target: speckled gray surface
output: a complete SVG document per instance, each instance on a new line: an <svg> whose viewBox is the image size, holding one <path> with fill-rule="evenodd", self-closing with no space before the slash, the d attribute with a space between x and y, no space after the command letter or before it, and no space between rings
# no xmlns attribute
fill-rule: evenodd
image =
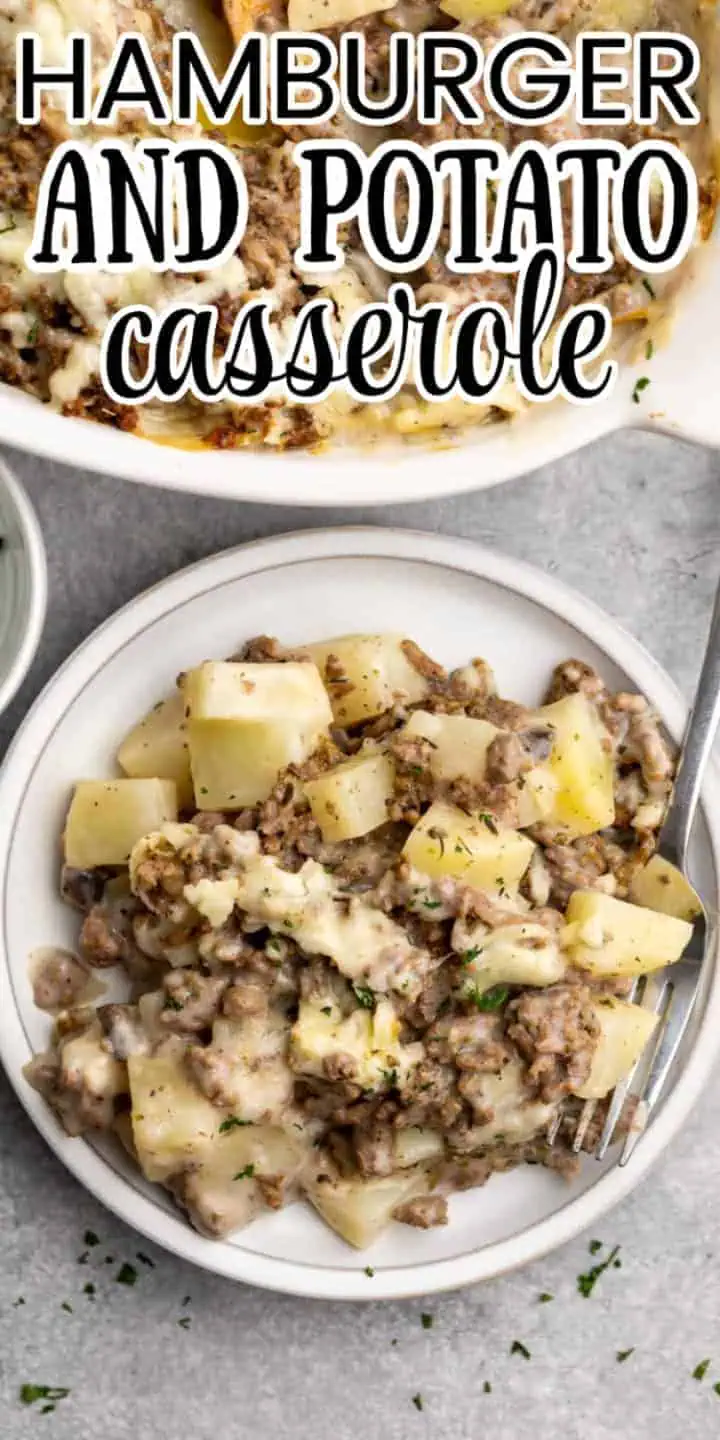
<svg viewBox="0 0 720 1440"><path fill-rule="evenodd" d="M309 1440L418 1440L477 1440L487 1432L496 1440L709 1440L720 1433L720 1294L720 1079L717 1075L686 1130L637 1193L599 1227L597 1238L621 1246L622 1267L604 1275L590 1300L578 1295L576 1275L588 1267L588 1236L508 1279L428 1301L348 1307L272 1296L205 1275L145 1244L101 1208L67 1175L31 1128L4 1079L0 1079L0 1438L14 1440L51 1434L58 1440L246 1440ZM0 725L0 754L34 693L76 643L120 604L167 573L213 550L270 532L351 520L461 533L551 569L595 599L643 639L688 694L694 684L720 559L720 457L659 439L627 434L498 491L432 505L349 514L242 506L142 490L118 482L75 475L19 455L13 458L37 505L50 552L50 612L42 649L24 693ZM47 1416L18 1403L22 1382L65 1386L72 1392ZM134 1289L113 1282L120 1261L134 1261L139 1273ZM88 1226L101 1238L85 1265L78 1264ZM703 1382L692 1379L693 1368L707 1356L712 1362ZM509 1352L516 1338L531 1350L531 1359ZM632 1347L635 1353L619 1365L615 1354ZM433 1328L422 1328L422 1311L433 1314ZM135 1258L139 1249L154 1262L154 1269Z"/></svg>

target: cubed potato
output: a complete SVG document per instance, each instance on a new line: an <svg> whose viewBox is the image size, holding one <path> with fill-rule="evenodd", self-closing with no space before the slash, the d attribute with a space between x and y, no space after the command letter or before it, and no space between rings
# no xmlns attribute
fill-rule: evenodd
<svg viewBox="0 0 720 1440"><path fill-rule="evenodd" d="M77 783L66 821L64 837L65 858L67 865L80 869L126 864L136 842L147 833L159 829L166 821L176 821L178 812L176 784L173 780L154 778L123 779L107 781L81 781Z"/></svg>
<svg viewBox="0 0 720 1440"><path fill-rule="evenodd" d="M394 785L394 767L388 755L371 753L354 758L326 773L314 781L305 782L304 789L314 817L319 825L325 842L341 841L357 838L369 833L388 821L388 803L392 797Z"/></svg>
<svg viewBox="0 0 720 1440"><path fill-rule="evenodd" d="M441 1159L446 1151L442 1136L438 1131L422 1126L406 1126L395 1130L393 1145L394 1162L399 1170Z"/></svg>
<svg viewBox="0 0 720 1440"><path fill-rule="evenodd" d="M538 764L524 774L518 783L518 794L517 827L523 829L539 823L550 823L557 803L557 795L559 788L557 777L547 765Z"/></svg>
<svg viewBox="0 0 720 1440"><path fill-rule="evenodd" d="M402 649L403 636L394 634L377 635L350 635L312 644L306 647L328 685L335 720L338 725L347 726L376 717L392 707L396 696L401 695L413 704L422 700L428 692L428 682L409 662ZM325 666L329 656L338 662L340 673L337 679L334 674L328 679Z"/></svg>
<svg viewBox="0 0 720 1440"><path fill-rule="evenodd" d="M482 926L469 948L463 951L464 972L468 982L477 992L483 993L497 985L546 986L556 983L565 973L566 961L553 934L546 927L528 921L524 923L508 924L488 932Z"/></svg>
<svg viewBox="0 0 720 1440"><path fill-rule="evenodd" d="M308 32L327 29L339 25L344 27L365 16L392 8L396 0L289 0L288 9L288 27L292 30Z"/></svg>
<svg viewBox="0 0 720 1440"><path fill-rule="evenodd" d="M632 1070L645 1049L658 1023L658 1016L640 1006L608 996L594 1007L600 1030L588 1078L576 1093L584 1099L601 1099L610 1093Z"/></svg>
<svg viewBox="0 0 720 1440"><path fill-rule="evenodd" d="M181 1176L173 1188L197 1228L215 1237L222 1237L247 1225L266 1204L260 1182L263 1178L272 1179L275 1198L280 1204L292 1194L292 1186L307 1161L309 1146L297 1133L277 1127L259 1125L236 1127L230 1117L227 1130L218 1130L218 1138L198 1164Z"/></svg>
<svg viewBox="0 0 720 1440"><path fill-rule="evenodd" d="M567 947L574 963L594 974L638 976L671 964L680 958L692 935L692 926L687 921L620 900L598 891L576 891L571 895L565 916L571 929L567 934Z"/></svg>
<svg viewBox="0 0 720 1440"><path fill-rule="evenodd" d="M401 733L428 740L432 747L430 763L432 774L439 779L450 781L464 775L473 781L481 781L485 773L487 752L492 741L500 732L497 727L481 719L476 719L462 715L437 715L423 711L414 711Z"/></svg>
<svg viewBox="0 0 720 1440"><path fill-rule="evenodd" d="M187 1166L200 1160L217 1140L221 1123L229 1114L211 1103L192 1082L181 1059L171 1056L131 1055L127 1061L132 1106L131 1113L134 1142L140 1165L150 1181L163 1181Z"/></svg>
<svg viewBox="0 0 720 1440"><path fill-rule="evenodd" d="M216 662L208 661L186 674L182 685L189 717L194 720L236 720L261 722L296 721L301 729L314 729L318 734L332 722L332 712L317 665L307 662L269 663Z"/></svg>
<svg viewBox="0 0 720 1440"><path fill-rule="evenodd" d="M117 762L127 776L134 778L147 778L156 777L174 780L177 786L178 802L182 808L189 808L194 804L184 696L179 691L158 704L136 725L126 735L117 752Z"/></svg>
<svg viewBox="0 0 720 1440"><path fill-rule="evenodd" d="M520 1061L511 1060L497 1073L483 1073L478 1092L474 1096L473 1103L478 1109L487 1108L493 1118L484 1124L473 1127L469 1137L474 1151L482 1151L488 1146L498 1143L512 1145L524 1143L545 1129L554 1115L555 1106L532 1099L525 1082L526 1072L524 1065Z"/></svg>
<svg viewBox="0 0 720 1440"><path fill-rule="evenodd" d="M307 1197L327 1224L350 1244L360 1249L366 1248L378 1238L391 1220L393 1210L399 1205L414 1197L428 1192L429 1184L427 1175L423 1169L407 1169L389 1176L365 1178L328 1180L322 1171L317 1175L311 1175L303 1181L303 1189Z"/></svg>
<svg viewBox="0 0 720 1440"><path fill-rule="evenodd" d="M555 739L547 765L559 784L549 822L565 830L571 838L593 833L613 824L615 814L614 791L614 764L609 737L592 704L583 694L577 692L537 711L539 719L552 725Z"/></svg>
<svg viewBox="0 0 720 1440"><path fill-rule="evenodd" d="M291 1037L291 1064L297 1073L322 1077L326 1074L326 1061L341 1056L353 1060L353 1079L368 1092L404 1083L411 1069L424 1058L422 1044L403 1044L400 1040L400 1022L392 1003L380 999L372 1010L360 1006L345 1018L335 1004L321 1006L309 1001L301 1001Z"/></svg>
<svg viewBox="0 0 720 1440"><path fill-rule="evenodd" d="M290 764L301 764L313 750L333 719L330 705L318 669L310 663L246 664L227 662L208 662L187 674L183 685L188 713L188 735L192 776L198 808L210 810L234 810L267 799L281 770Z"/></svg>
<svg viewBox="0 0 720 1440"><path fill-rule="evenodd" d="M697 893L686 878L676 867L659 855L654 855L641 870L634 875L629 890L629 898L638 905L691 922L702 913L702 904Z"/></svg>
<svg viewBox="0 0 720 1440"><path fill-rule="evenodd" d="M500 827L489 817L469 816L457 808L441 802L435 802L413 829L402 851L411 865L433 877L454 876L475 887L495 893L510 893L516 890L527 868L535 846L529 838L512 829Z"/></svg>

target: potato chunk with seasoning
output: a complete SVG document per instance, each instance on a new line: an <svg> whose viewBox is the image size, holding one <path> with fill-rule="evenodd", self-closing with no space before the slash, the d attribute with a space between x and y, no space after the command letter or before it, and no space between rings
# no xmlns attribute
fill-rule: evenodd
<svg viewBox="0 0 720 1440"><path fill-rule="evenodd" d="M176 781L179 805L189 808L193 802L193 793L184 696L177 692L157 705L136 725L126 735L117 752L117 762L127 776L134 778L157 777Z"/></svg>
<svg viewBox="0 0 720 1440"><path fill-rule="evenodd" d="M607 997L595 1006L596 1019L600 1028L588 1078L576 1093L585 1099L601 1099L610 1093L632 1070L645 1049L658 1023L658 1016L638 1005L625 1002L614 997Z"/></svg>
<svg viewBox="0 0 720 1440"><path fill-rule="evenodd" d="M304 1193L327 1224L350 1244L360 1249L366 1248L379 1237L392 1218L395 1208L410 1199L427 1193L429 1186L428 1176L423 1169L406 1169L392 1175L362 1179L329 1178L322 1170L306 1178L303 1184Z"/></svg>
<svg viewBox="0 0 720 1440"><path fill-rule="evenodd" d="M693 920L703 912L700 898L686 877L673 865L657 853L633 877L629 890L629 898L638 905L688 921Z"/></svg>
<svg viewBox="0 0 720 1440"><path fill-rule="evenodd" d="M569 930L566 934L566 946L575 964L595 975L639 976L671 964L680 958L691 937L693 927L687 921L620 900L598 891L580 890L571 895L566 914Z"/></svg>
<svg viewBox="0 0 720 1440"><path fill-rule="evenodd" d="M394 768L389 756L371 753L354 758L324 774L316 780L305 782L304 789L314 817L319 825L325 842L341 841L362 837L388 821L388 803L393 794Z"/></svg>
<svg viewBox="0 0 720 1440"><path fill-rule="evenodd" d="M490 816L469 816L458 808L436 801L415 826L406 842L403 853L408 861L419 870L435 878L452 876L478 888L500 894L516 891L530 861L534 848L533 840L515 830L498 826Z"/></svg>
<svg viewBox="0 0 720 1440"><path fill-rule="evenodd" d="M67 865L82 870L98 867L127 864L131 851L138 840L150 831L158 830L165 822L177 820L177 790L174 780L155 778L123 779L107 781L81 781L76 785L66 822L64 837L65 858Z"/></svg>
<svg viewBox="0 0 720 1440"><path fill-rule="evenodd" d="M208 662L187 674L184 684L192 776L198 808L210 810L240 809L268 798L280 771L291 763L300 764L308 757L332 721L331 708L318 669L311 663L245 664L230 662Z"/></svg>
<svg viewBox="0 0 720 1440"><path fill-rule="evenodd" d="M407 658L402 648L402 636L394 634L378 635L351 635L309 645L307 649L328 686L337 725L346 726L371 719L390 709L398 695L413 703L422 700L428 691L428 680L417 671Z"/></svg>
<svg viewBox="0 0 720 1440"><path fill-rule="evenodd" d="M614 764L610 739L592 704L582 693L574 693L539 710L536 716L553 727L554 739L547 765L558 785L548 822L562 828L569 837L580 837L612 825L615 814L614 787Z"/></svg>

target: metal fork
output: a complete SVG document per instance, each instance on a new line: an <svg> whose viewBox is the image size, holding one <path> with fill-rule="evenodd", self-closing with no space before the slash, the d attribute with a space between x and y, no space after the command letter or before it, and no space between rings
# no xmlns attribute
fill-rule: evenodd
<svg viewBox="0 0 720 1440"><path fill-rule="evenodd" d="M655 1010L660 1020L647 1048L628 1077L615 1087L595 1155L601 1161L611 1145L629 1093L637 1094L637 1104L619 1161L621 1166L627 1164L663 1090L687 1028L701 982L702 968L709 943L710 926L704 906L694 922L691 939L681 960L659 974L659 986L653 983L658 977L643 977L634 984L630 998ZM675 783L658 839L657 852L687 876L688 845L700 795L702 780L720 718L720 585L716 593L710 630L693 707L690 712L678 762ZM598 1102L590 1099L582 1107L572 1145L573 1152L580 1153ZM550 1143L557 1137L563 1118L560 1111L547 1135Z"/></svg>

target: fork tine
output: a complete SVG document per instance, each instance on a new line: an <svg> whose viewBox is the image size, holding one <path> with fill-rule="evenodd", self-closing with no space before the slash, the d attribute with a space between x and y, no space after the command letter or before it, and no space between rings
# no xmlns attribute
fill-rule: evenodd
<svg viewBox="0 0 720 1440"><path fill-rule="evenodd" d="M634 1079L642 1062L643 1057L641 1055L632 1070L614 1089L600 1140L595 1150L595 1158L600 1161L604 1158L612 1142L615 1129L620 1118ZM634 984L627 999L639 1004L644 1001L649 989L647 976L642 976ZM656 1004L651 1008L656 1008Z"/></svg>
<svg viewBox="0 0 720 1440"><path fill-rule="evenodd" d="M582 1149L584 1140L597 1107L597 1100L591 1099L584 1102L572 1143L572 1153L576 1155L580 1153Z"/></svg>
<svg viewBox="0 0 720 1440"><path fill-rule="evenodd" d="M642 1107L641 1124L631 1126L619 1162L622 1167L628 1162L646 1126L652 1111L661 1093L686 1030L694 1005L696 991L691 994L687 1003L683 1004L681 993L670 979L665 987L668 993L664 998L663 1022L656 1039L645 1083L640 1095L640 1102Z"/></svg>

